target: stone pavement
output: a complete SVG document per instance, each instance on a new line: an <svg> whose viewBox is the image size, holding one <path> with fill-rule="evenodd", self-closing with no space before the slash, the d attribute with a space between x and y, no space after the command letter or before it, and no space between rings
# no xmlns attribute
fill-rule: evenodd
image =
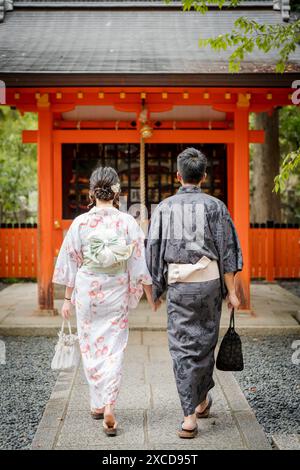
<svg viewBox="0 0 300 470"><path fill-rule="evenodd" d="M216 371L215 379L216 385L213 391L214 401L210 419L199 420L199 434L194 440L182 440L177 437L176 431L182 419L182 414L174 380L171 362L167 346L166 332L132 331L125 357L125 366L122 386L117 406L117 414L119 425L119 435L114 438L109 438L102 432L102 421L92 420L89 414L89 403L88 390L81 366L73 372L62 372L59 376L33 441L32 449L81 449L118 450L161 449L166 450L219 449L272 449L238 385L231 373Z"/></svg>
<svg viewBox="0 0 300 470"><path fill-rule="evenodd" d="M295 317L300 313L300 298L294 295L275 283L251 283L252 313L238 312L236 324L240 334L273 334L299 331L300 327ZM0 335L39 335L56 336L57 331L61 324L61 316L37 316L35 312L37 299L37 283L16 283L6 288L0 292ZM161 331L166 329L166 308L165 303L158 312L152 313L146 302L142 301L137 309L130 312L130 330ZM229 316L227 308L224 302L221 323L221 336L228 327ZM55 303L55 307L59 310L63 301L58 299ZM75 322L74 316L71 321Z"/></svg>

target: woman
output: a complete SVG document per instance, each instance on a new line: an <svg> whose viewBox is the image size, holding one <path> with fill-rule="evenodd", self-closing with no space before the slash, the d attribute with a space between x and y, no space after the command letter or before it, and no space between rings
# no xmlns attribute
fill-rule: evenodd
<svg viewBox="0 0 300 470"><path fill-rule="evenodd" d="M64 303L61 311L63 318L68 319L71 314L71 304L75 305L79 341L85 374L89 385L92 417L96 419L104 418L103 424L104 430L108 435L116 435L117 427L114 408L119 391L121 379L123 358L128 338L128 309L137 307L143 292L143 286L150 305L154 308L151 292L151 278L145 262L144 233L133 217L118 210L118 202L120 190L119 178L115 170L109 167L98 167L93 172L90 179L90 190L89 195L91 202L88 207L93 206L90 210L74 219L63 241L57 260L52 281L66 286Z"/></svg>

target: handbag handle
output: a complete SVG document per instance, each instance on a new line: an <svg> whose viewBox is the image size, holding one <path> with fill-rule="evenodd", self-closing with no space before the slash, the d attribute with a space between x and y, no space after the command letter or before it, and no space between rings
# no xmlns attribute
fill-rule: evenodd
<svg viewBox="0 0 300 470"><path fill-rule="evenodd" d="M232 330L235 330L235 323L234 308L232 308L230 318L230 325L229 325Z"/></svg>
<svg viewBox="0 0 300 470"><path fill-rule="evenodd" d="M70 336L72 334L70 321L68 320L67 320L69 332ZM65 326L65 320L64 318L62 322L61 333L63 333Z"/></svg>

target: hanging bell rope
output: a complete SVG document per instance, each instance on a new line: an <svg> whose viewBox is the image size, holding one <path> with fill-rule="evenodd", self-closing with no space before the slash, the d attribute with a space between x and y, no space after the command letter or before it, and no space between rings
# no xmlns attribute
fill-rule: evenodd
<svg viewBox="0 0 300 470"><path fill-rule="evenodd" d="M142 103L142 109L138 119L139 123L140 139L140 205L141 209L140 214L140 225L146 234L148 220L147 220L146 197L146 187L145 164L145 139L146 139L152 136L152 128L147 124L148 118L148 113L147 109L145 105L145 101L143 98Z"/></svg>
<svg viewBox="0 0 300 470"><path fill-rule="evenodd" d="M143 137L141 134L140 141L140 197L141 211L140 218L141 226L143 229L146 224L147 220L146 215L146 187L145 166L145 142Z"/></svg>

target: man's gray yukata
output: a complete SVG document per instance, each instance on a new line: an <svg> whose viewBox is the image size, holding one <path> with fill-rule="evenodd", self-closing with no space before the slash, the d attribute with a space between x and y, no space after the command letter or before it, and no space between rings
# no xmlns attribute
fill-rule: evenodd
<svg viewBox="0 0 300 470"><path fill-rule="evenodd" d="M197 405L204 400L208 392L213 386L214 352L218 337L222 300L228 294L223 275L228 272L236 273L242 269L243 263L239 240L227 207L222 201L203 192L196 186L182 186L175 195L164 200L156 208L151 219L146 255L148 268L152 277L153 298L157 301L167 288L168 334L169 345L177 387L183 411L185 416L193 414ZM204 255L212 260L217 260L221 278L203 282L177 282L168 285L168 263L195 264Z"/></svg>

